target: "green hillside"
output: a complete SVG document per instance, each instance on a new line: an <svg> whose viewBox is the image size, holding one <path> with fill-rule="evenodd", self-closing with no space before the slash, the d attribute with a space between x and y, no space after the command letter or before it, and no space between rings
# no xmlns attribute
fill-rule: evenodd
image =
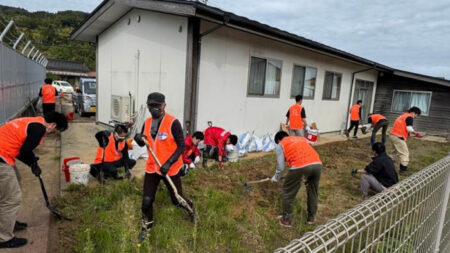
<svg viewBox="0 0 450 253"><path fill-rule="evenodd" d="M15 23L15 27L7 36L5 42L12 46L13 40L19 36L20 32L24 32L27 40L31 39L33 44L42 52L43 52L47 58L51 58L67 60L80 61L86 64L90 70L95 71L95 46L85 42L71 41L70 34L89 14L77 11L63 11L55 13L50 13L41 11L37 12L29 12L24 9L4 6L0 5L0 29L3 29L4 25L12 19ZM19 49L24 46L26 41L22 41Z"/></svg>

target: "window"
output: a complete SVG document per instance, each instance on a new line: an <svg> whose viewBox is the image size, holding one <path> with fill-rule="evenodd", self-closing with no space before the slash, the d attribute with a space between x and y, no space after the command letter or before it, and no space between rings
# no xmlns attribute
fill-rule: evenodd
<svg viewBox="0 0 450 253"><path fill-rule="evenodd" d="M324 88L323 95L323 99L334 100L339 100L340 91L341 85L342 74L333 72L326 71L325 76Z"/></svg>
<svg viewBox="0 0 450 253"><path fill-rule="evenodd" d="M317 71L315 68L305 67L294 65L293 73L293 77L291 89L291 97L295 97L297 95L303 95L303 98L308 98L313 99L314 97L315 86Z"/></svg>
<svg viewBox="0 0 450 253"><path fill-rule="evenodd" d="M282 62L277 60L269 60L255 57L251 57L249 77L248 95L263 96L275 97L279 96L280 87L281 79L281 70Z"/></svg>
<svg viewBox="0 0 450 253"><path fill-rule="evenodd" d="M410 108L414 106L420 108L423 115L428 115L431 98L431 92L417 91L408 91L394 90L392 105L392 112L405 112Z"/></svg>

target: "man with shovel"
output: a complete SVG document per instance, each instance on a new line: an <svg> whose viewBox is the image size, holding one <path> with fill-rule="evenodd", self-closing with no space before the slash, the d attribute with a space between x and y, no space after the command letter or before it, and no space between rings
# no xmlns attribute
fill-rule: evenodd
<svg viewBox="0 0 450 253"><path fill-rule="evenodd" d="M318 154L308 143L307 139L303 137L289 136L285 131L279 131L275 136L274 140L277 145L276 150L276 155L277 163L275 175L272 177L271 182L278 182L285 167L285 162L289 164L290 169L285 178L282 190L282 215L278 217L281 227L292 227L292 217L294 206L294 200L301 186L304 177L306 181L307 197L307 206L308 212L307 223L312 225L315 221L315 217L317 209L318 193L318 188L322 167L322 163Z"/></svg>
<svg viewBox="0 0 450 253"><path fill-rule="evenodd" d="M190 216L192 221L194 220L193 205L191 201L183 197L181 180L179 172L184 165L182 158L182 153L185 147L183 132L180 122L173 116L165 112L165 96L157 91L148 95L147 105L152 117L146 119L141 134L136 134L134 139L139 146L147 145L149 156L146 165L146 172L144 180L144 188L142 204L142 227L138 239L139 244L147 237L147 234L153 225L153 205L155 198L156 191L161 180L165 183L170 194L173 204L186 210ZM189 206L185 207L186 202Z"/></svg>
<svg viewBox="0 0 450 253"><path fill-rule="evenodd" d="M40 177L41 170L37 162L37 158L33 152L34 149L43 142L45 135L56 130L63 131L68 127L67 120L63 114L53 111L48 113L43 117L24 117L13 120L0 127L0 248L16 248L27 244L27 239L23 238L18 238L14 236L14 231L22 230L26 228L28 224L16 221L17 214L22 200L21 179L20 174L15 165L16 158L31 167L32 172L36 177Z"/></svg>

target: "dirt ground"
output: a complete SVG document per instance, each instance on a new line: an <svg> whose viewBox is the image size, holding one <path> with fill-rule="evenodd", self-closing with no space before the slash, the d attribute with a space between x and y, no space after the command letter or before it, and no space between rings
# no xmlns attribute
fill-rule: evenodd
<svg viewBox="0 0 450 253"><path fill-rule="evenodd" d="M58 243L48 239L49 225L50 221L54 219L46 208L38 179L31 173L31 169L18 161L18 168L22 177L23 200L20 208L17 220L28 223L28 228L15 234L18 237L23 237L28 239L28 244L24 247L17 249L4 249L0 251L7 253L19 252L32 252L34 253L47 252L47 246L50 248ZM55 198L59 193L59 137L54 134L47 136L43 144L39 146L36 152L40 157L39 164L42 170L42 177L46 186L48 194L51 199Z"/></svg>

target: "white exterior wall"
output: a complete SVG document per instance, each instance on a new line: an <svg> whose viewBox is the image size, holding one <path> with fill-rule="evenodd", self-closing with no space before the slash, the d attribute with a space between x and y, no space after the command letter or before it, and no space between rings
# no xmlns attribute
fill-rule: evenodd
<svg viewBox="0 0 450 253"><path fill-rule="evenodd" d="M294 64L318 68L314 99L304 99L302 104L305 108L308 124L316 122L321 133L341 130L344 125L348 109L352 72L367 68L366 66L358 65L303 49L292 46L229 28L223 27L202 38L201 59L199 77L199 94L197 122L197 129L202 130L207 127L207 121L212 121L214 125L219 126L238 134L255 130L256 134L261 135L277 131L281 122L285 123L287 110L295 101L290 95L293 68ZM250 56L254 56L282 61L282 68L280 94L279 98L257 97L248 97L247 92ZM322 100L325 71L334 71L342 74L340 97L338 101ZM375 95L377 76L377 70L356 74L356 78L367 80L375 83L373 95ZM202 22L202 31L211 27L210 23ZM371 107L373 109L373 99Z"/></svg>
<svg viewBox="0 0 450 253"><path fill-rule="evenodd" d="M185 80L187 36L187 18L141 10L132 10L99 36L98 41L98 81L98 121L105 123L111 120L111 95L128 96L129 92L137 99L136 109L145 104L148 94L155 91L164 93L166 97L166 111L179 119L183 124ZM136 22L140 15L140 23ZM127 23L130 18L130 24Z"/></svg>

